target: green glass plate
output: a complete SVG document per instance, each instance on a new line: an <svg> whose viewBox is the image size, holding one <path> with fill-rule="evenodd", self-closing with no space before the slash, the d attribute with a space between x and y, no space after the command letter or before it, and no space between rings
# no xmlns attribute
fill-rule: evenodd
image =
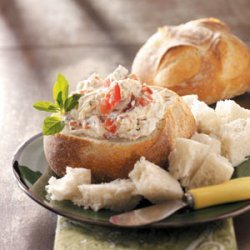
<svg viewBox="0 0 250 250"><path fill-rule="evenodd" d="M108 210L103 210L96 212L89 210L84 210L84 209L74 205L69 201L58 202L49 200L46 194L45 187L48 183L48 179L54 174L47 165L43 150L43 139L42 134L38 134L29 139L21 146L19 148L13 158L13 171L20 187L28 196L41 205L57 214L67 217L78 222L97 224L101 225L114 226L113 224L109 223L109 217L115 214L115 213ZM243 201L241 202L231 203L194 211L187 209L181 211L160 222L145 226L144 227L166 228L167 227L181 227L195 224L208 222L235 216L245 212L250 209L250 201ZM243 176L250 176L250 159L249 159L236 168L233 178L237 178Z"/></svg>

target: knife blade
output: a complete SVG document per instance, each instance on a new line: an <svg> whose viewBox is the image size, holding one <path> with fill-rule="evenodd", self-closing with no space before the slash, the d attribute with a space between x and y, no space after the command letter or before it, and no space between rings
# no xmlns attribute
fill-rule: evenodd
<svg viewBox="0 0 250 250"><path fill-rule="evenodd" d="M109 221L113 224L126 227L141 226L149 224L160 221L168 217L177 211L187 206L188 206L194 209L199 209L207 207L221 204L250 199L250 177L243 177L224 182L221 184L199 188L189 190L187 193L185 193L182 200L178 200L166 201L158 204L143 208L134 210L110 217Z"/></svg>
<svg viewBox="0 0 250 250"><path fill-rule="evenodd" d="M145 225L162 220L175 212L180 209L187 206L188 205L184 202L180 200L175 200L173 201L168 201L158 204L135 210L118 215L117 215L110 217L110 222L113 224L125 226L140 226Z"/></svg>

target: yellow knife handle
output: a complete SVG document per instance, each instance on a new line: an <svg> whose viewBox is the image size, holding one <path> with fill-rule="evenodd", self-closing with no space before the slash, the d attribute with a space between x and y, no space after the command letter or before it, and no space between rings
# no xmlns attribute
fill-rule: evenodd
<svg viewBox="0 0 250 250"><path fill-rule="evenodd" d="M240 177L242 178L233 179L217 185L210 186L193 189L189 190L188 193L192 195L193 201L193 207L194 209L198 209L216 205L250 199L250 177Z"/></svg>

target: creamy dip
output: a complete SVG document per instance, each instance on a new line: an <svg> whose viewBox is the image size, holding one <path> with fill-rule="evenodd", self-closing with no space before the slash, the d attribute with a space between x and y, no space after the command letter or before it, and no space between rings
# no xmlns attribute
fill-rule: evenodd
<svg viewBox="0 0 250 250"><path fill-rule="evenodd" d="M68 133L80 136L88 136L100 139L108 138L111 139L118 139L135 140L144 136L149 136L156 128L158 123L164 116L166 108L166 95L164 96L164 89L151 88L150 86L141 83L134 74L129 74L128 70L122 66L118 66L115 71L103 79L98 74L92 74L88 79L83 81L78 84L76 92L83 95L79 100L78 108L69 112L65 118L66 124L63 133Z"/></svg>

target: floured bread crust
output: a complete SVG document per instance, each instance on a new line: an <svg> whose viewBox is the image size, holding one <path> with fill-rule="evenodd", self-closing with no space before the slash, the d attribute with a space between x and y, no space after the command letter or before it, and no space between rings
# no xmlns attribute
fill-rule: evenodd
<svg viewBox="0 0 250 250"><path fill-rule="evenodd" d="M199 98L209 104L213 103L219 100L233 97L241 94L250 89L250 55L249 50L245 44L230 32L229 28L224 23L217 19L210 18L192 21L178 26L165 26L161 28L151 37L148 40L139 51L136 56L133 63L132 70L143 82L168 88L176 92L180 95L197 94Z"/></svg>

